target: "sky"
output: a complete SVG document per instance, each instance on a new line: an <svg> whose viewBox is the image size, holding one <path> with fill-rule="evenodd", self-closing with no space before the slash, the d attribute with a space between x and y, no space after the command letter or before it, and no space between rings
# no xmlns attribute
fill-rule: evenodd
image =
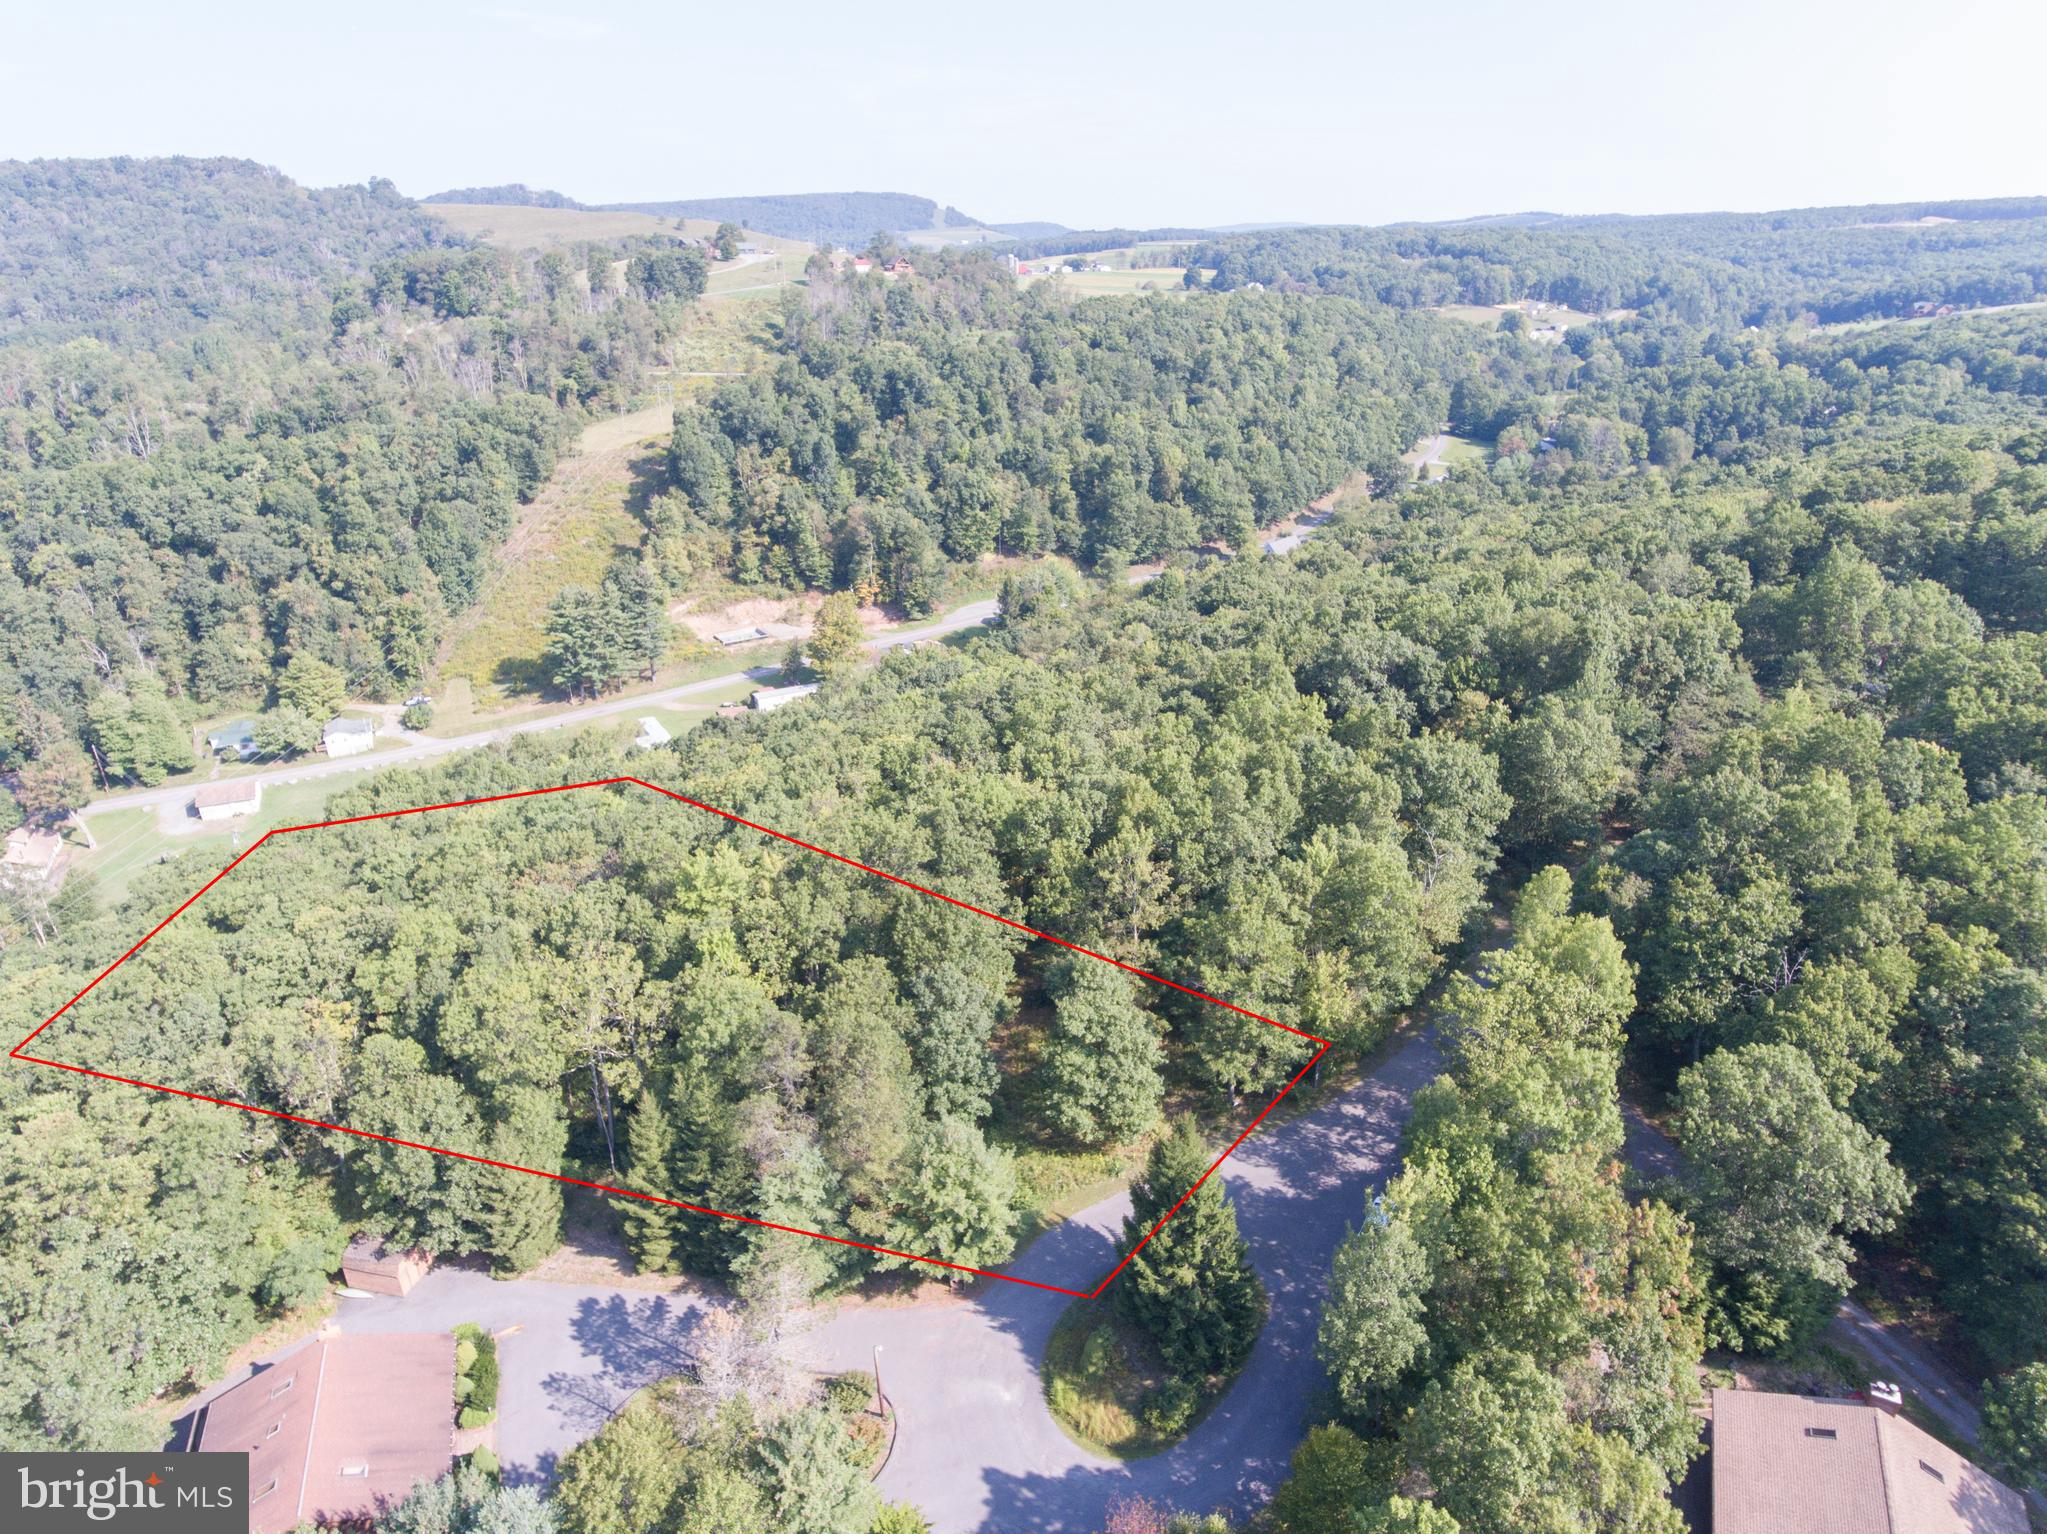
<svg viewBox="0 0 2047 1534"><path fill-rule="evenodd" d="M517 181L593 203L813 191L896 191L928 196L990 221L1051 220L1074 227L1213 225L1285 220L1377 223L1527 210L1648 213L2047 193L2047 129L2038 113L2047 6L2039 0L1624 0L1508 4L1482 0L1094 3L1072 0L704 3L700 0L353 1L344 7L162 0L59 6L0 1L0 156L235 155L273 165L308 186L390 178L408 194Z"/></svg>

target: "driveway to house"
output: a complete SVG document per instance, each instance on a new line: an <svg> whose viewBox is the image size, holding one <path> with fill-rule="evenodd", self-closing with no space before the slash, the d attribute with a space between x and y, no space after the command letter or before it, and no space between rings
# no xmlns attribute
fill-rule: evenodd
<svg viewBox="0 0 2047 1534"><path fill-rule="evenodd" d="M805 1362L831 1370L870 1368L878 1345L883 1387L898 1413L899 1441L878 1485L885 1496L918 1504L940 1534L1082 1534L1099 1528L1104 1504L1115 1496L1146 1495L1187 1510L1244 1512L1264 1501L1282 1477L1323 1377L1312 1347L1334 1249L1393 1168L1412 1093L1436 1075L1440 1056L1427 1032L1399 1046L1366 1078L1304 1115L1252 1136L1222 1168L1253 1260L1271 1297L1271 1318L1234 1389L1187 1440L1166 1454L1127 1464L1090 1455L1066 1438L1045 1409L1037 1365L1067 1297L998 1281L908 1304L845 1303L821 1310L800 1349ZM492 1279L480 1273L446 1269L429 1274L408 1297L341 1300L337 1322L347 1332L443 1330L467 1320L499 1333L502 1376L498 1451L508 1479L545 1479L566 1450L595 1431L634 1391L686 1365L693 1331L714 1300L693 1294ZM1008 1271L1078 1287L1090 1284L1112 1264L1128 1195L1092 1207L1038 1238Z"/></svg>
<svg viewBox="0 0 2047 1534"><path fill-rule="evenodd" d="M1851 1298L1844 1298L1827 1326L1830 1340L1866 1354L1949 1430L1972 1448L1978 1443L1982 1420L1971 1391L1904 1325L1879 1320ZM1675 1144L1632 1103L1623 1102L1626 1136L1624 1155L1633 1171L1649 1184L1682 1173L1682 1159ZM2047 1518L2047 1499L2029 1491L2026 1498L2043 1518Z"/></svg>

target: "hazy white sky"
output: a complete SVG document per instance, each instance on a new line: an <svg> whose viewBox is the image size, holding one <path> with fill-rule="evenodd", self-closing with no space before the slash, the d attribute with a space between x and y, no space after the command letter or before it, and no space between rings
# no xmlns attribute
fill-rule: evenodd
<svg viewBox="0 0 2047 1534"><path fill-rule="evenodd" d="M1571 212L1746 208L2047 192L2047 129L2039 112L2047 17L2043 0L1717 0L1559 0L1548 5L1477 0L1103 4L1101 0L704 4L697 0L364 1L313 8L247 0L52 5L0 0L0 157L231 153L269 163L314 186L388 176L410 193L517 180L592 201L853 189L925 194L989 220L1050 219L1078 227L1299 220L1380 222L1538 208Z"/></svg>

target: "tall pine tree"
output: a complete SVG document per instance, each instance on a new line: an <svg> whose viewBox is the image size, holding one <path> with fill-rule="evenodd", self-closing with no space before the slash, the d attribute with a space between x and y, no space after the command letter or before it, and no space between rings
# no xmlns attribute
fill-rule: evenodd
<svg viewBox="0 0 2047 1534"><path fill-rule="evenodd" d="M675 1197L670 1188L674 1155L674 1135L658 1086L651 1082L634 1108L627 1127L627 1173L633 1190L663 1197ZM672 1273L676 1271L677 1219L690 1218L670 1206L636 1199L617 1200L626 1243L639 1273Z"/></svg>
<svg viewBox="0 0 2047 1534"><path fill-rule="evenodd" d="M680 1066L670 1083L667 1110L673 1140L667 1196L696 1207L747 1214L754 1183L734 1138L733 1110L718 1092L708 1070L691 1061ZM675 1249L681 1267L702 1277L729 1277L734 1259L743 1247L746 1227L712 1215L677 1211L674 1225Z"/></svg>
<svg viewBox="0 0 2047 1534"><path fill-rule="evenodd" d="M1248 1262L1247 1248L1219 1176L1208 1180L1136 1254L1114 1290L1120 1313L1151 1336L1168 1366L1184 1377L1230 1372L1246 1361L1264 1321L1266 1305L1264 1291ZM1133 1209L1124 1226L1125 1248L1136 1244L1207 1170L1209 1150L1191 1121L1182 1119L1152 1148L1142 1179L1132 1187Z"/></svg>
<svg viewBox="0 0 2047 1534"><path fill-rule="evenodd" d="M485 1167L480 1182L478 1221L482 1248L492 1255L497 1272L508 1274L526 1271L554 1251L559 1242L563 1204L560 1182L521 1171ZM514 1093L506 1117L492 1128L490 1153L494 1159L543 1171L559 1171L567 1145L567 1128L559 1107L542 1091L527 1089Z"/></svg>

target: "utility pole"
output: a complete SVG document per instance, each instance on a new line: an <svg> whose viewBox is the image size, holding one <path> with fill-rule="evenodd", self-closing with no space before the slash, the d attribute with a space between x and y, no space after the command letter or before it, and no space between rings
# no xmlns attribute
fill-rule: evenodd
<svg viewBox="0 0 2047 1534"><path fill-rule="evenodd" d="M873 1361L876 1384L876 1415L885 1421L887 1416L886 1398L882 1388L880 1359L881 1345L875 1344L873 1348Z"/></svg>

